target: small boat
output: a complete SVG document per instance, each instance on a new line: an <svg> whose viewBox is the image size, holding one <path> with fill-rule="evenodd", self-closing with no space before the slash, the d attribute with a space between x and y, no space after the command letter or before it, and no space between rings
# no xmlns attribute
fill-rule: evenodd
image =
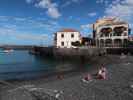
<svg viewBox="0 0 133 100"><path fill-rule="evenodd" d="M6 53L10 53L14 51L13 49L6 49L2 52Z"/></svg>

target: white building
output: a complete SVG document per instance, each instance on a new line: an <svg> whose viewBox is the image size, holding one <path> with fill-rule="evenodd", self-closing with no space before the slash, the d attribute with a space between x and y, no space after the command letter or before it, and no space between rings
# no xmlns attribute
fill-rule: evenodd
<svg viewBox="0 0 133 100"><path fill-rule="evenodd" d="M93 37L95 38L97 46L98 45L100 46L111 47L109 46L113 47L117 46L117 47L121 46L127 42L128 40L129 27L128 23L127 23L123 21L121 21L116 18L103 18L105 19L101 19L96 22L93 26Z"/></svg>
<svg viewBox="0 0 133 100"><path fill-rule="evenodd" d="M58 48L72 48L73 47L72 44L73 42L80 41L80 32L77 31L73 29L64 29L56 33L55 34L55 46Z"/></svg>

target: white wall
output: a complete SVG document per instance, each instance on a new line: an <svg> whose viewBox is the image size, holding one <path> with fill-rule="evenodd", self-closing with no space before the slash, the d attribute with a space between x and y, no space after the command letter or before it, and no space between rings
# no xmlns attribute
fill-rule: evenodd
<svg viewBox="0 0 133 100"><path fill-rule="evenodd" d="M63 47L70 48L72 47L71 42L80 41L80 33L78 32L57 32L57 38L56 47L65 48ZM64 38L61 37L61 34L64 34ZM61 42L64 42L64 46L61 45ZM72 39L71 34L74 34L74 36Z"/></svg>

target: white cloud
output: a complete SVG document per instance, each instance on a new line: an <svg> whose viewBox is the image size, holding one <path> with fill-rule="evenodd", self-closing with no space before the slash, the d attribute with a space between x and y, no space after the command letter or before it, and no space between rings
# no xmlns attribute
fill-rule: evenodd
<svg viewBox="0 0 133 100"><path fill-rule="evenodd" d="M97 13L95 12L90 12L92 13L88 13L89 18L90 17L93 17L97 15Z"/></svg>
<svg viewBox="0 0 133 100"><path fill-rule="evenodd" d="M74 3L79 3L79 4L85 0L66 0L66 2L60 6L62 7L66 7Z"/></svg>
<svg viewBox="0 0 133 100"><path fill-rule="evenodd" d="M66 7L70 5L71 3L71 1L66 1L65 3L60 6L62 7Z"/></svg>
<svg viewBox="0 0 133 100"><path fill-rule="evenodd" d="M40 0L39 2L35 4L37 7L45 8L49 8L49 7L53 6L53 5L50 0Z"/></svg>
<svg viewBox="0 0 133 100"><path fill-rule="evenodd" d="M15 33L11 36L15 36L17 38L22 39L26 40L24 39L30 40L34 40L47 39L48 36L45 34L37 35L39 34L34 34L30 33L29 35L29 33L25 33L17 34L19 33Z"/></svg>
<svg viewBox="0 0 133 100"><path fill-rule="evenodd" d="M61 15L58 10L59 9L55 8L51 7L52 8L48 8L47 14L52 17L55 18L59 18Z"/></svg>
<svg viewBox="0 0 133 100"><path fill-rule="evenodd" d="M30 3L34 0L26 0L27 3Z"/></svg>
<svg viewBox="0 0 133 100"><path fill-rule="evenodd" d="M47 15L48 15L52 18L59 18L61 16L61 12L60 14L57 3L52 3L52 1L50 0L40 0L34 4L36 5L34 6L48 10L46 11Z"/></svg>
<svg viewBox="0 0 133 100"><path fill-rule="evenodd" d="M133 5L133 0L125 0L121 1L122 5L123 4Z"/></svg>
<svg viewBox="0 0 133 100"><path fill-rule="evenodd" d="M58 18L62 15L61 14L58 9L58 7L56 3L52 3L51 0L40 0L40 2L36 4L34 4L38 7L47 9L47 13L50 17L54 18Z"/></svg>
<svg viewBox="0 0 133 100"><path fill-rule="evenodd" d="M104 3L104 0L96 0L96 3Z"/></svg>
<svg viewBox="0 0 133 100"><path fill-rule="evenodd" d="M29 33L25 33L19 32L16 30L12 28L6 27L1 27L0 29L1 33L0 31L1 39L3 37L7 37L8 40L8 38L12 38L25 39L30 39L30 40L34 39L38 40L37 39L39 40L41 37L41 35Z"/></svg>
<svg viewBox="0 0 133 100"><path fill-rule="evenodd" d="M85 24L80 26L81 28L82 37L83 36L87 37L85 36L89 37L87 36L90 35L92 32L92 24Z"/></svg>
<svg viewBox="0 0 133 100"><path fill-rule="evenodd" d="M133 0L127 0L119 1L121 0L116 0L111 3L113 4L108 5L110 6L105 9L105 14L108 16L113 16L118 17L129 22L133 21L132 20L133 12Z"/></svg>
<svg viewBox="0 0 133 100"><path fill-rule="evenodd" d="M87 24L85 25L81 25L81 28L84 29L88 29L92 27L92 25L91 24Z"/></svg>
<svg viewBox="0 0 133 100"><path fill-rule="evenodd" d="M111 2L113 3L111 4L117 4L122 1L120 0L115 0Z"/></svg>
<svg viewBox="0 0 133 100"><path fill-rule="evenodd" d="M14 20L19 21L25 21L26 19L25 18L15 17Z"/></svg>
<svg viewBox="0 0 133 100"><path fill-rule="evenodd" d="M32 33L38 32L42 34L43 32L47 32L52 33L59 29L61 27L56 20L47 20L43 19L43 20L39 18L34 19L32 18L26 17L28 18L20 17L15 17L11 16L13 17L9 16L11 17L5 16L0 16L0 28L2 29L9 30L9 29L11 30L20 31L21 34L21 31L26 33L31 32L31 33L34 32ZM33 31L34 29L35 31L35 32ZM5 33L7 32L5 31L4 31ZM4 24L5 23L7 24Z"/></svg>
<svg viewBox="0 0 133 100"><path fill-rule="evenodd" d="M73 16L69 16L68 19L68 20L72 20L73 18Z"/></svg>
<svg viewBox="0 0 133 100"><path fill-rule="evenodd" d="M5 16L0 16L0 44L22 44L20 43L25 44L37 44L37 45L41 43L39 42L43 40L46 41L42 44L46 45L49 44L51 45L53 41L51 37L52 37L52 35L55 31L59 30L61 26L60 26L56 20L48 20L40 18L24 17Z"/></svg>
<svg viewBox="0 0 133 100"><path fill-rule="evenodd" d="M107 5L109 4L109 1L107 0L96 0L97 5L98 4L102 4Z"/></svg>

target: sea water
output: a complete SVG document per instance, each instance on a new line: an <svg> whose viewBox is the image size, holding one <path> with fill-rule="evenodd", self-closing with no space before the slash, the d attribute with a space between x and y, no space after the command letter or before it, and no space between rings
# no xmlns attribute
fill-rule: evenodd
<svg viewBox="0 0 133 100"><path fill-rule="evenodd" d="M78 67L84 67L81 65L76 63L61 61L56 60L52 59L49 59L34 55L30 54L29 53L27 50L15 50L12 52L6 53L1 50L0 53L0 80L7 80L18 79L22 79L37 78L47 74L52 73L59 71L67 71L75 69Z"/></svg>

